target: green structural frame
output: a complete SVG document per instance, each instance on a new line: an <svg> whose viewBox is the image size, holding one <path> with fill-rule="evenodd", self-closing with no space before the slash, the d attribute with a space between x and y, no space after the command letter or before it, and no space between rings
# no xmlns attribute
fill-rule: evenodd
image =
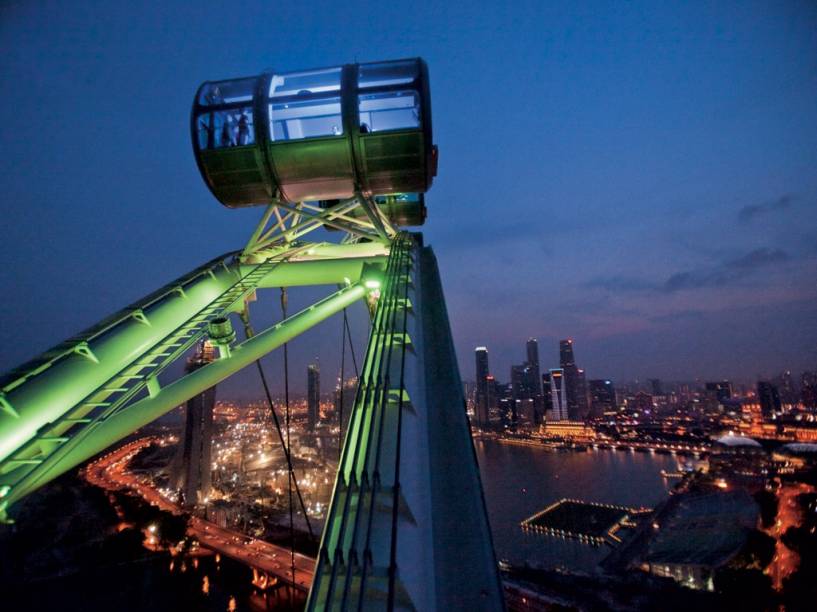
<svg viewBox="0 0 817 612"><path fill-rule="evenodd" d="M200 380L204 390L369 293L363 275L377 276L385 262L389 247L381 243L288 243L266 248L262 259L239 251L215 259L69 340L0 378L0 520L8 521L10 505L199 392L193 384ZM218 360L206 375L186 376L163 389L158 376L206 336L209 322L245 310L259 289L308 285L331 285L343 287L340 291L279 323L230 351L230 356ZM131 427L136 414L153 415ZM248 362L245 355L257 355Z"/></svg>
<svg viewBox="0 0 817 612"><path fill-rule="evenodd" d="M147 424L359 300L366 300L373 314L367 350L322 539L313 583L307 603L308 610L394 610L503 610L502 593L436 259L419 236L396 229L375 201L359 195L324 208L310 203L270 203L244 249L218 257L10 373L0 379L0 520L9 521L13 504L60 475L90 459ZM232 314L246 319L258 290L306 285L334 286L332 294L237 344L230 325ZM198 342L209 337L218 348L218 359L169 383L159 376ZM342 231L339 243L301 242L303 236L323 226Z"/></svg>

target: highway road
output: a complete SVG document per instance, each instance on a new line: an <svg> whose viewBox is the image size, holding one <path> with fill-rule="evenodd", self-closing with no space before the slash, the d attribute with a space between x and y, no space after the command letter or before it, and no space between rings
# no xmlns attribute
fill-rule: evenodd
<svg viewBox="0 0 817 612"><path fill-rule="evenodd" d="M198 540L202 546L264 572L301 590L308 591L312 582L316 560L295 552L294 559L294 575L292 568L292 556L289 549L247 536L197 517L189 517L187 534ZM154 437L147 437L133 441L106 454L87 466L84 471L85 479L93 485L109 490L129 489L137 493L147 502L165 511L178 515L188 514L183 509L127 470L129 462L142 449L161 440Z"/></svg>
<svg viewBox="0 0 817 612"><path fill-rule="evenodd" d="M801 512L796 498L799 494L812 492L813 488L805 484L800 483L796 484L787 484L780 487L777 492L778 502L778 512L775 525L765 531L777 540L773 560L765 571L772 579L773 585L776 590L782 590L783 580L797 569L800 560L798 554L785 546L780 539L789 527L800 525L802 520Z"/></svg>

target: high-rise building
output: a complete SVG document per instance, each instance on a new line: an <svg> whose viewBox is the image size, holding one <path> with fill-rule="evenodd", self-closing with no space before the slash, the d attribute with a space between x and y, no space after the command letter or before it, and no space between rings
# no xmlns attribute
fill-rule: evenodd
<svg viewBox="0 0 817 612"><path fill-rule="evenodd" d="M801 403L807 408L812 409L817 408L817 371L804 371L801 376Z"/></svg>
<svg viewBox="0 0 817 612"><path fill-rule="evenodd" d="M484 419L485 427L489 424L490 418L490 410L494 409L497 405L497 383L494 376L489 374L486 378L486 386L487 408L485 412Z"/></svg>
<svg viewBox="0 0 817 612"><path fill-rule="evenodd" d="M568 404L566 382L563 369L551 369L542 376L544 393L544 405L547 421L563 421L569 419Z"/></svg>
<svg viewBox="0 0 817 612"><path fill-rule="evenodd" d="M577 368L574 355L572 338L560 341L560 369L563 370L567 396L569 419L574 420L580 420L585 419L589 411L584 371Z"/></svg>
<svg viewBox="0 0 817 612"><path fill-rule="evenodd" d="M798 392L794 378L790 370L779 373L774 382L778 389L781 405L788 410L795 406L799 402Z"/></svg>
<svg viewBox="0 0 817 612"><path fill-rule="evenodd" d="M519 404L524 400L529 399L529 395L526 382L527 380L527 363L520 365L512 365L510 370L511 400L511 409L510 422L512 426L516 426L519 421Z"/></svg>
<svg viewBox="0 0 817 612"><path fill-rule="evenodd" d="M535 374L535 367L528 362L511 367L511 388L513 403L512 423L517 423L520 417L524 417L530 424L535 424L540 420L538 414L540 404L542 399L539 390L541 386L540 379Z"/></svg>
<svg viewBox="0 0 817 612"><path fill-rule="evenodd" d="M538 340L534 338L529 338L526 344L527 363L529 367L527 379L526 383L532 394L533 404L533 416L531 420L535 424L539 424L543 419L543 390L541 382L541 372L538 347Z"/></svg>
<svg viewBox="0 0 817 612"><path fill-rule="evenodd" d="M590 411L586 375L584 369L577 368L576 373L576 388L577 420L582 420L586 419Z"/></svg>
<svg viewBox="0 0 817 612"><path fill-rule="evenodd" d="M213 410L215 403L216 387L214 386L188 400L185 411L185 423L178 449L171 468L171 477L174 489L179 492L181 505L191 507L204 502L209 495L212 484L211 452L213 429ZM206 341L199 344L195 353L187 362L185 369L188 373L210 364L215 358L213 345Z"/></svg>
<svg viewBox="0 0 817 612"><path fill-rule="evenodd" d="M653 397L649 394L642 391L638 391L633 398L628 399L628 407L630 411L641 415L652 412L654 405Z"/></svg>
<svg viewBox="0 0 817 612"><path fill-rule="evenodd" d="M777 387L768 381L758 381L757 386L757 392L758 402L761 407L761 412L764 418L769 418L781 411L781 401Z"/></svg>
<svg viewBox="0 0 817 612"><path fill-rule="evenodd" d="M307 371L307 426L310 431L314 430L320 418L320 369L318 363L308 364Z"/></svg>
<svg viewBox="0 0 817 612"><path fill-rule="evenodd" d="M526 344L527 362L531 369L530 382L536 394L540 395L542 391L541 384L541 375L538 346L538 341L534 338L529 338Z"/></svg>
<svg viewBox="0 0 817 612"><path fill-rule="evenodd" d="M490 396L488 388L489 365L488 356L488 351L485 346L475 348L476 376L475 413L475 418L477 426L481 428L487 428L489 424L489 416L492 406L490 402Z"/></svg>
<svg viewBox="0 0 817 612"><path fill-rule="evenodd" d="M339 379L335 390L334 405L336 418L340 428L340 439L342 444L354 406L358 383L357 377L350 377L341 384Z"/></svg>
<svg viewBox="0 0 817 612"><path fill-rule="evenodd" d="M611 380L600 379L589 380L589 391L591 399L591 416L596 417L601 417L607 412L613 412L617 408L615 389Z"/></svg>
<svg viewBox="0 0 817 612"><path fill-rule="evenodd" d="M705 383L705 390L707 397L713 399L722 404L726 400L731 399L733 395L733 390L732 383L726 379L722 381L708 382Z"/></svg>
<svg viewBox="0 0 817 612"><path fill-rule="evenodd" d="M663 386L661 380L657 378L649 379L653 396L660 396L664 395L663 390Z"/></svg>

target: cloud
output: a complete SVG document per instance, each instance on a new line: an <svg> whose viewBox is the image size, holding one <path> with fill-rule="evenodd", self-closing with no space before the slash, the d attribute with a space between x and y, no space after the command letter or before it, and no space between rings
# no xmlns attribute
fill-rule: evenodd
<svg viewBox="0 0 817 612"><path fill-rule="evenodd" d="M738 212L738 220L742 223L748 223L756 217L771 213L780 212L791 207L796 198L793 194L786 194L776 199L758 204L747 205L741 208Z"/></svg>
<svg viewBox="0 0 817 612"><path fill-rule="evenodd" d="M592 288L600 288L615 292L634 292L651 290L655 288L655 283L641 279L617 276L610 277L599 277L591 280L585 284L585 287Z"/></svg>
<svg viewBox="0 0 817 612"><path fill-rule="evenodd" d="M758 270L782 264L791 260L791 255L780 249L758 248L732 259L726 260L714 266L678 272L670 276L664 281L658 283L642 279L623 277L604 277L593 279L584 285L589 288L599 288L621 293L644 292L673 293L679 291L731 285L749 276Z"/></svg>
<svg viewBox="0 0 817 612"><path fill-rule="evenodd" d="M660 288L661 291L670 293L682 290L729 285L742 279L757 270L787 262L792 258L785 252L779 249L758 248L734 259L728 260L715 267L676 273L669 277Z"/></svg>
<svg viewBox="0 0 817 612"><path fill-rule="evenodd" d="M752 270L780 263L784 263L790 261L791 257L784 251L780 249L758 248L736 259L727 262L723 267L736 270Z"/></svg>

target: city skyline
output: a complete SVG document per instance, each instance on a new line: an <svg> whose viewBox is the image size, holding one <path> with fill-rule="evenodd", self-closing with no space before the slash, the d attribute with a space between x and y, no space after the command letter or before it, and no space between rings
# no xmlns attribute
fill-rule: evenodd
<svg viewBox="0 0 817 612"><path fill-rule="evenodd" d="M654 381L664 384L696 383L702 386L711 381L724 381L751 386L760 381L770 381L788 372L798 379L802 374L817 371L817 358L813 364L800 370L784 367L773 369L766 373L747 374L743 376L730 376L722 375L717 372L702 372L696 376L688 378L655 378L648 373L642 376L617 377L608 375L607 371L582 367L586 383L593 379L602 379L613 380L618 384L639 384L648 387ZM491 366L487 372L499 382L510 381L511 377L503 373L514 367L513 364L520 361L520 355L524 355L521 340L515 355L509 358L507 364L502 362L496 366L497 360L490 346L483 344L469 351L484 349L488 353ZM526 342L537 341L540 355L546 355L544 359L540 357L540 361L543 372L560 366L559 351L559 343L568 340L573 342L573 338L556 340L550 357L548 357L548 346L535 337L529 337ZM475 381L478 377L473 376L474 369L472 365L464 369L464 380ZM585 347L580 348L583 356ZM584 364L584 358L580 362Z"/></svg>

